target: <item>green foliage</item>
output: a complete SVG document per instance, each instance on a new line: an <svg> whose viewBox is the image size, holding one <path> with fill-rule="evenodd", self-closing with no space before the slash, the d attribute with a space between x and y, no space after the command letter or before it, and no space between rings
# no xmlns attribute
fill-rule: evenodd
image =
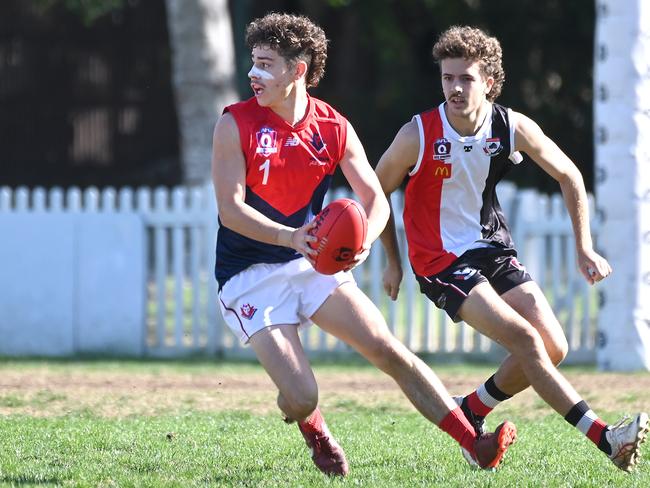
<svg viewBox="0 0 650 488"><path fill-rule="evenodd" d="M83 23L88 26L92 25L96 20L110 12L123 8L125 4L126 0L33 0L35 6L43 12L54 7L63 7L70 11L82 19Z"/></svg>
<svg viewBox="0 0 650 488"><path fill-rule="evenodd" d="M336 8L339 7L345 7L350 5L352 1L353 0L328 0L328 4L332 7Z"/></svg>

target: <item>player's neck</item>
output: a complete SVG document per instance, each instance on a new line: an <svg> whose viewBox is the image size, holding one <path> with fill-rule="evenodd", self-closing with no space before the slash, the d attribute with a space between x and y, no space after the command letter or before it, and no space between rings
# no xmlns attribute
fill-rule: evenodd
<svg viewBox="0 0 650 488"><path fill-rule="evenodd" d="M276 105L270 107L276 114L293 126L297 125L301 121L303 120L306 114L308 106L308 96L306 90L293 89L286 98Z"/></svg>
<svg viewBox="0 0 650 488"><path fill-rule="evenodd" d="M484 101L477 110L474 111L467 114L455 114L451 111L445 103L445 113L450 124L457 133L461 136L471 136L476 134L482 125L488 112L490 106L490 102Z"/></svg>

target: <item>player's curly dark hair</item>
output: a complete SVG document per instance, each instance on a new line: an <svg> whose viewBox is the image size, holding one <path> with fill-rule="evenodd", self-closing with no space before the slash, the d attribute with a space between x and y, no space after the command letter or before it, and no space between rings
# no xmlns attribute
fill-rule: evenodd
<svg viewBox="0 0 650 488"><path fill-rule="evenodd" d="M275 13L270 13L263 17L254 20L246 27L246 44L250 50L257 46L267 46L275 50L292 65L299 60L306 61L308 68L305 79L307 88L316 87L324 74L327 55L327 45L328 41L322 28L313 23L309 18L303 16Z"/></svg>
<svg viewBox="0 0 650 488"><path fill-rule="evenodd" d="M466 26L452 26L441 34L434 46L432 52L434 60L439 63L442 59L453 58L461 58L480 62L481 71L484 76L490 76L494 78L494 85L487 95L487 99L492 102L500 95L505 78L505 74L502 64L502 47L497 39L488 35L482 29Z"/></svg>

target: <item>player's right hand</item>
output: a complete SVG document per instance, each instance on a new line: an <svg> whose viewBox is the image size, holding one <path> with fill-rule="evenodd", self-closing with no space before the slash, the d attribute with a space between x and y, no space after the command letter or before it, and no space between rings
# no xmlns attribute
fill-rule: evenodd
<svg viewBox="0 0 650 488"><path fill-rule="evenodd" d="M383 283L384 289L391 300L395 301L398 297L400 284L403 276L403 272L400 264L392 264L388 263L386 267L383 274Z"/></svg>
<svg viewBox="0 0 650 488"><path fill-rule="evenodd" d="M578 250L577 261L579 269L587 281L592 285L604 279L611 274L612 269L607 260L592 249L582 251Z"/></svg>
<svg viewBox="0 0 650 488"><path fill-rule="evenodd" d="M319 240L309 232L315 227L316 223L315 218L312 221L295 230L291 233L290 246L292 248L301 254L314 265L312 256L314 256L318 253L317 249L312 248L308 243L315 243Z"/></svg>

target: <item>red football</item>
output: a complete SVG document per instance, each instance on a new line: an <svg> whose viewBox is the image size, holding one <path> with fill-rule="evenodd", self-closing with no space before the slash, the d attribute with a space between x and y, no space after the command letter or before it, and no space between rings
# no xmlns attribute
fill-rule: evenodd
<svg viewBox="0 0 650 488"><path fill-rule="evenodd" d="M310 243L312 248L320 250L315 257L314 268L320 273L330 275L342 270L349 265L354 258L361 250L366 237L367 229L367 221L365 212L362 206L352 199L343 198L333 201L319 212L315 218L316 226L309 232L318 238L318 242Z"/></svg>

